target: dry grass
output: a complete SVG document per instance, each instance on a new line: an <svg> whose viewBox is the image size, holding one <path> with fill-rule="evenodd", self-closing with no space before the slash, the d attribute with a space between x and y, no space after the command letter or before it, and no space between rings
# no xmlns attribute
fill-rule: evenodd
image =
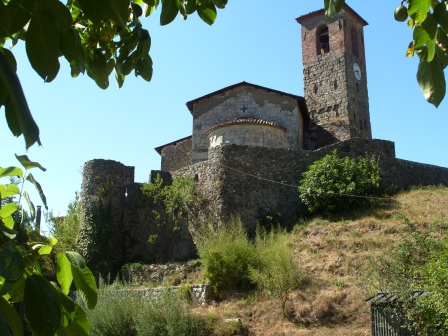
<svg viewBox="0 0 448 336"><path fill-rule="evenodd" d="M405 227L404 216L423 229L436 223L434 234L439 234L448 228L448 188L434 188L411 190L394 196L393 201L384 203L371 208L343 214L337 218L314 218L307 223L297 226L291 234L290 241L294 249L297 260L306 274L306 279L299 290L292 294L287 304L289 319L283 318L279 302L258 297L254 294L248 298L235 297L230 300L197 309L197 314L217 316L221 319L228 318L240 318L252 335L332 335L336 336L359 335L370 335L370 316L369 305L364 301L368 296L375 293L374 280L369 274L372 258L388 253L393 249L393 245L399 238L399 232Z"/></svg>

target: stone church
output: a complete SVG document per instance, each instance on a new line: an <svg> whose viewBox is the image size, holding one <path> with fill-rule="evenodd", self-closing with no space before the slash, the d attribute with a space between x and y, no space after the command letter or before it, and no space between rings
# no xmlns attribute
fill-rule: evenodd
<svg viewBox="0 0 448 336"><path fill-rule="evenodd" d="M194 178L197 190L205 200L204 211L207 215L206 220L215 225L225 225L232 216L238 216L249 231L268 218L284 225L293 225L303 214L304 209L299 200L297 187L303 174L312 163L335 150L342 156L356 157L368 155L378 157L382 187L404 189L413 186L448 185L448 169L395 158L394 142L372 139L363 30L368 23L346 4L340 13L329 21L325 21L323 9L296 18L301 27L304 86L304 97L245 82L238 83L187 102L188 109L193 116L192 135L155 148L161 156L161 171L151 171L151 179L159 173L167 183L174 177L180 174ZM106 270L113 271L130 262L151 262L165 260L184 260L196 255L189 225L175 231L156 225L151 217L152 209L141 190L141 183L134 182L134 168L111 160L96 159L84 163L81 199L81 230L78 245L81 252L86 258L95 251L100 254ZM98 228L95 217L100 209L107 210L107 227ZM148 244L149 236L158 236L156 243ZM99 246L93 237L96 233L103 245Z"/></svg>
<svg viewBox="0 0 448 336"><path fill-rule="evenodd" d="M371 127L370 122L363 27L368 23L346 4L340 14L330 21L325 21L323 9L301 16L296 19L301 26L303 68L305 97L298 96L245 82L238 83L190 101L186 104L193 117L192 136L175 141L156 148L162 159L161 171L173 171L208 159L209 149L220 145L229 144L291 149L314 150L338 142L356 138L371 139Z"/></svg>

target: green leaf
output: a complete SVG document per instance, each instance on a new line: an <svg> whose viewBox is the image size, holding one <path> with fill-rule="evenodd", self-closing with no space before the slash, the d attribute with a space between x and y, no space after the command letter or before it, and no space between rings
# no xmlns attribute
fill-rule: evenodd
<svg viewBox="0 0 448 336"><path fill-rule="evenodd" d="M38 335L45 336L53 336L61 323L61 310L59 301L50 286L53 286L39 274L33 274L27 277L25 285L24 302L25 312L25 316L33 332Z"/></svg>
<svg viewBox="0 0 448 336"><path fill-rule="evenodd" d="M16 236L18 232L8 227L2 222L0 222L0 229L5 236L10 239L14 239ZM14 222L12 218L11 216L12 223L7 224L10 226L14 226ZM3 221L5 220L4 218ZM1 277L1 272L0 275Z"/></svg>
<svg viewBox="0 0 448 336"><path fill-rule="evenodd" d="M98 50L95 54L93 59L86 63L87 70L87 74L93 79L94 79L96 83L100 88L105 89L109 86L108 75L109 75L108 70L107 62L105 56Z"/></svg>
<svg viewBox="0 0 448 336"><path fill-rule="evenodd" d="M31 114L19 80L17 76L16 72L8 58L4 53L0 52L0 81L2 85L8 92L9 100L5 106L5 112L8 125L13 135L17 137L23 134L24 136L27 149L37 142L40 146L39 130Z"/></svg>
<svg viewBox="0 0 448 336"><path fill-rule="evenodd" d="M0 208L0 217L2 218L10 216L12 214L18 210L18 205L15 203L9 203Z"/></svg>
<svg viewBox="0 0 448 336"><path fill-rule="evenodd" d="M115 70L115 77L119 88L121 88L124 83L125 77L125 75L121 73L122 72L118 69L122 66L117 64L116 63Z"/></svg>
<svg viewBox="0 0 448 336"><path fill-rule="evenodd" d="M446 4L440 3L439 4L435 6L433 13L434 17L437 22L441 27L444 32L448 34L448 9Z"/></svg>
<svg viewBox="0 0 448 336"><path fill-rule="evenodd" d="M11 216L7 216L2 218L1 219L1 220L5 226L9 229L13 229L14 227L14 218Z"/></svg>
<svg viewBox="0 0 448 336"><path fill-rule="evenodd" d="M71 323L66 327L67 336L89 336L90 334L90 328L89 321L85 312L84 311L79 305L75 303L75 311L73 319Z"/></svg>
<svg viewBox="0 0 448 336"><path fill-rule="evenodd" d="M0 24L0 38L6 37L10 35L9 30L10 30L11 20L8 8L7 8L3 2L4 1L0 1L0 19L1 17Z"/></svg>
<svg viewBox="0 0 448 336"><path fill-rule="evenodd" d="M27 191L23 191L25 192L23 194L27 202L30 214L30 218L33 222L34 221L36 214L35 206L31 200Z"/></svg>
<svg viewBox="0 0 448 336"><path fill-rule="evenodd" d="M65 254L71 264L75 267L82 271L84 270L86 266L84 258L78 253L73 251L66 251Z"/></svg>
<svg viewBox="0 0 448 336"><path fill-rule="evenodd" d="M57 271L56 273L58 281L61 286L61 289L64 294L68 294L73 280L73 277L71 269L71 264L69 260L65 254L63 253L58 253L57 258Z"/></svg>
<svg viewBox="0 0 448 336"><path fill-rule="evenodd" d="M20 189L17 185L13 184L0 184L0 199L1 199L15 195L20 194Z"/></svg>
<svg viewBox="0 0 448 336"><path fill-rule="evenodd" d="M153 65L151 57L149 55L145 55L143 58L138 61L137 62L135 68L135 74L136 76L140 76L145 80L149 82L151 80L153 72L153 68L152 65Z"/></svg>
<svg viewBox="0 0 448 336"><path fill-rule="evenodd" d="M0 252L0 275L7 280L5 281L12 282L16 281L22 276L25 267L24 263L23 258L17 250L13 242L12 241L8 241Z"/></svg>
<svg viewBox="0 0 448 336"><path fill-rule="evenodd" d="M56 22L50 15L45 12L39 10L34 13L29 25L26 38L26 51L30 62L33 68L45 82L50 82L55 78L58 73L60 65L58 59L60 53L59 42L59 31Z"/></svg>
<svg viewBox="0 0 448 336"><path fill-rule="evenodd" d="M26 170L29 170L34 168L38 168L42 170L42 171L46 171L46 169L37 162L34 162L29 159L27 155L23 155L19 156L16 154L15 153L16 158L22 165Z"/></svg>
<svg viewBox="0 0 448 336"><path fill-rule="evenodd" d="M81 44L78 32L75 29L71 28L70 29L61 34L60 43L61 50L64 56L69 63L72 69L76 69L80 73L84 73L85 71L84 53Z"/></svg>
<svg viewBox="0 0 448 336"><path fill-rule="evenodd" d="M198 6L197 11L198 14L201 19L206 23L210 25L212 25L214 22L217 16L216 7L211 3L206 3Z"/></svg>
<svg viewBox="0 0 448 336"><path fill-rule="evenodd" d="M95 24L99 24L102 19L106 18L105 13L103 9L105 5L104 0L78 0L80 6L83 11L89 20L90 20Z"/></svg>
<svg viewBox="0 0 448 336"><path fill-rule="evenodd" d="M58 0L40 0L39 3L40 8L44 10L49 13L61 32L68 30L73 24L72 17L69 9Z"/></svg>
<svg viewBox="0 0 448 336"><path fill-rule="evenodd" d="M139 43L138 43L136 56L141 59L142 58L147 54L148 56L151 45L151 39L149 33L146 29L141 28L139 31Z"/></svg>
<svg viewBox="0 0 448 336"><path fill-rule="evenodd" d="M162 9L160 19L160 24L162 25L166 25L172 22L176 17L179 11L180 5L179 0L162 0Z"/></svg>
<svg viewBox="0 0 448 336"><path fill-rule="evenodd" d="M23 176L23 172L21 168L10 166L12 167L0 168L0 179L1 177L14 176L21 177Z"/></svg>
<svg viewBox="0 0 448 336"><path fill-rule="evenodd" d="M53 236L52 235L49 239L49 245L52 246L56 245L58 241L57 238L56 238Z"/></svg>
<svg viewBox="0 0 448 336"><path fill-rule="evenodd" d="M103 10L107 18L111 18L113 20L122 27L126 27L126 23L129 17L129 8L130 4L129 0L106 0L103 6Z"/></svg>
<svg viewBox="0 0 448 336"><path fill-rule="evenodd" d="M431 1L425 0L413 0L408 2L408 15L412 17L414 20L415 24L421 24L426 18L430 10L431 6Z"/></svg>
<svg viewBox="0 0 448 336"><path fill-rule="evenodd" d="M46 198L45 194L44 194L40 184L35 180L32 174L28 174L26 180L32 183L35 187L38 192L41 199L46 209L48 210L48 207L46 202Z"/></svg>
<svg viewBox="0 0 448 336"><path fill-rule="evenodd" d="M42 246L38 251L38 254L41 255L46 255L50 254L52 250L52 246L46 245Z"/></svg>
<svg viewBox="0 0 448 336"><path fill-rule="evenodd" d="M3 320L0 324L0 334L5 336L9 335L18 336L23 336L23 330L22 321L20 316L11 304L10 304L2 297L0 297L0 319ZM5 323L6 322L10 329L4 329L5 322L4 324L4 319L6 319ZM12 335L11 333L12 330Z"/></svg>
<svg viewBox="0 0 448 336"><path fill-rule="evenodd" d="M224 9L226 4L227 4L227 0L211 0L211 1L216 7L220 9Z"/></svg>
<svg viewBox="0 0 448 336"><path fill-rule="evenodd" d="M9 34L14 34L21 30L31 18L31 14L34 12L35 4L35 0L10 0L7 6L11 19L11 24Z"/></svg>
<svg viewBox="0 0 448 336"><path fill-rule="evenodd" d="M430 103L437 107L439 106L445 95L446 91L446 85L445 78L442 66L440 62L436 57L432 62L422 61L419 64L417 74L417 80L426 100Z"/></svg>
<svg viewBox="0 0 448 336"><path fill-rule="evenodd" d="M188 1L185 7L186 9L186 14L189 15L193 13L197 10L197 0L188 0Z"/></svg>
<svg viewBox="0 0 448 336"><path fill-rule="evenodd" d="M8 294L10 295L10 302L15 303L23 301L24 291L25 287L26 273L24 273L11 287Z"/></svg>
<svg viewBox="0 0 448 336"><path fill-rule="evenodd" d="M93 309L96 306L98 294L98 290L96 284L95 279L92 273L88 267L85 267L82 271L77 267L72 264L72 272L74 281L77 289L85 295L83 297L86 302L86 304L89 309Z"/></svg>
<svg viewBox="0 0 448 336"><path fill-rule="evenodd" d="M330 20L332 18L337 14L338 14L343 7L345 3L345 0L326 0L324 1L325 11L325 16L326 20Z"/></svg>

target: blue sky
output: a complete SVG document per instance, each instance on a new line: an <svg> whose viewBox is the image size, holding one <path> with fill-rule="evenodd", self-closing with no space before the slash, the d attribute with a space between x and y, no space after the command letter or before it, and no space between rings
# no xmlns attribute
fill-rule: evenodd
<svg viewBox="0 0 448 336"><path fill-rule="evenodd" d="M192 134L192 118L186 106L186 102L222 88L243 81L302 96L303 91L300 27L294 18L323 7L323 1L281 0L275 2L268 0L230 0L225 10L219 10L215 24L209 27L194 14L185 21L179 16L172 24L163 27L159 25L160 9L142 22L152 36L151 56L154 62L154 75L152 81L148 83L132 74L127 78L122 89L118 89L112 76L108 90L101 90L87 75L72 79L66 61L61 58L61 69L57 78L52 83L45 83L30 67L22 44L12 49L19 65L18 73L32 112L40 128L43 147L33 146L27 153L32 160L39 162L48 169L45 173L36 172L35 176L44 188L49 207L57 215L65 215L68 204L81 185L81 170L84 162L96 158L111 159L136 168L136 182L146 182L151 169L160 169L160 158L153 148ZM445 152L448 138L448 98L436 109L425 101L415 80L418 60L404 57L412 34L405 24L397 23L393 18L393 11L400 1L381 0L377 1L353 0L348 4L370 24L365 29L367 72L373 138L395 141L397 158L448 167L448 158ZM13 138L3 117L0 121L0 139L5 144L0 155L0 166L17 165L13 153L26 154L23 138Z"/></svg>

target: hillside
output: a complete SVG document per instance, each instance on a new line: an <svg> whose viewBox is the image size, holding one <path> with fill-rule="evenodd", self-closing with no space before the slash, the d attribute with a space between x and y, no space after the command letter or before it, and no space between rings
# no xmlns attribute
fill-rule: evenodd
<svg viewBox="0 0 448 336"><path fill-rule="evenodd" d="M426 228L432 224L437 223L434 230L435 235L445 234L447 226L446 219L448 212L448 188L424 188L398 194L389 201L383 201L371 208L344 213L337 218L316 217L297 225L290 235L290 242L294 247L296 261L304 269L305 279L298 291L293 293L287 305L290 321L283 317L278 302L261 298L258 294L244 295L235 294L231 299L205 307L196 309L196 313L208 316L218 316L222 318L240 318L244 326L254 335L370 335L370 311L365 299L379 291L378 280L371 271L375 264L372 260L376 257L390 252L405 226L404 219L406 217L420 228ZM223 330L221 335L229 335Z"/></svg>

